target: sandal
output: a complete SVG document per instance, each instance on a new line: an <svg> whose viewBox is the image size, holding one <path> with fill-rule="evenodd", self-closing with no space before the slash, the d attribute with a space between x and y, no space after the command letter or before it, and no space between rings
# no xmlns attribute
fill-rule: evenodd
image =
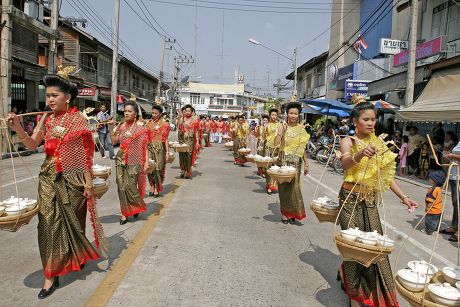
<svg viewBox="0 0 460 307"><path fill-rule="evenodd" d="M440 230L441 235L442 234L445 234L452 235L456 233L456 231L455 230L451 230L451 228L447 228Z"/></svg>

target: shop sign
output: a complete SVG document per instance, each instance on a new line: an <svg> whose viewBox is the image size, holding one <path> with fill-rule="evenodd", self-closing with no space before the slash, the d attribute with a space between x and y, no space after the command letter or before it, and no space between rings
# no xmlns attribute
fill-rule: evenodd
<svg viewBox="0 0 460 307"><path fill-rule="evenodd" d="M330 78L331 76L330 85L330 89L337 90L343 90L345 87L345 81L348 79L353 79L354 77L354 71L355 63L351 64L337 69L337 70L333 75L331 71L331 73Z"/></svg>
<svg viewBox="0 0 460 307"><path fill-rule="evenodd" d="M409 47L409 42L407 41L390 39L388 38L381 38L380 43L380 54L389 54L393 55L401 52L402 51L407 50Z"/></svg>
<svg viewBox="0 0 460 307"><path fill-rule="evenodd" d="M103 96L111 97L111 91L109 90L100 89L99 92L100 95Z"/></svg>
<svg viewBox="0 0 460 307"><path fill-rule="evenodd" d="M78 96L95 96L96 94L96 88L79 88L78 91Z"/></svg>
<svg viewBox="0 0 460 307"><path fill-rule="evenodd" d="M421 44L416 47L416 60L424 59L445 51L446 47L446 36L441 36L432 40ZM409 50L407 50L394 55L393 62L393 66L399 66L408 63L409 57Z"/></svg>
<svg viewBox="0 0 460 307"><path fill-rule="evenodd" d="M350 101L352 97L353 94L358 94L364 96L368 99L368 85L370 81L358 80L346 80L346 84L345 88L344 97L346 101Z"/></svg>

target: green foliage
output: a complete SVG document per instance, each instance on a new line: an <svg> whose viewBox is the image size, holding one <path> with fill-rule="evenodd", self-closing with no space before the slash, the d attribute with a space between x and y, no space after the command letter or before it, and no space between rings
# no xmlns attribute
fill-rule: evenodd
<svg viewBox="0 0 460 307"><path fill-rule="evenodd" d="M275 98L268 98L268 102L264 104L264 111L267 112L271 109L274 108L280 110L282 103L283 103L283 99L279 98L273 99Z"/></svg>

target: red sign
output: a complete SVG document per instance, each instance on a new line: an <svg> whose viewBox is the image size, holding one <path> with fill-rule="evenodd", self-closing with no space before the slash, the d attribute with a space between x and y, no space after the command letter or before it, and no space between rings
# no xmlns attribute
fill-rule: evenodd
<svg viewBox="0 0 460 307"><path fill-rule="evenodd" d="M123 95L117 95L116 98L116 102L119 103L123 103L124 102L124 98Z"/></svg>
<svg viewBox="0 0 460 307"><path fill-rule="evenodd" d="M432 40L421 44L416 47L416 60L417 60L433 56L443 51L446 40L441 36ZM394 55L393 62L394 67L402 65L408 63L409 57L409 49L401 52Z"/></svg>
<svg viewBox="0 0 460 307"><path fill-rule="evenodd" d="M78 91L78 96L95 96L96 94L96 88L79 88Z"/></svg>

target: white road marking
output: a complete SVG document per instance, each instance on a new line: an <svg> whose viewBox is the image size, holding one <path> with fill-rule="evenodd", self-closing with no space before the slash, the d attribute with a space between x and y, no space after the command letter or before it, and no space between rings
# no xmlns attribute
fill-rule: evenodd
<svg viewBox="0 0 460 307"><path fill-rule="evenodd" d="M21 183L27 181L38 178L38 176L31 176L33 177L29 177L21 180L16 181L16 183ZM13 182L6 184L1 186L1 188L3 188L14 185L15 183Z"/></svg>
<svg viewBox="0 0 460 307"><path fill-rule="evenodd" d="M403 232L395 228L395 227L384 221L381 222L388 228L391 228L395 233L403 238L421 250L431 256L432 250L428 248L421 243L414 239L409 237ZM435 252L434 251L433 256L433 257L437 259L439 261L445 264L446 266L457 267L457 265ZM307 177L314 181L316 184L320 184L323 187L331 192L336 196L338 196L338 192L330 187L322 183L321 183L315 178L308 174ZM308 181L305 177L304 180L308 182Z"/></svg>

